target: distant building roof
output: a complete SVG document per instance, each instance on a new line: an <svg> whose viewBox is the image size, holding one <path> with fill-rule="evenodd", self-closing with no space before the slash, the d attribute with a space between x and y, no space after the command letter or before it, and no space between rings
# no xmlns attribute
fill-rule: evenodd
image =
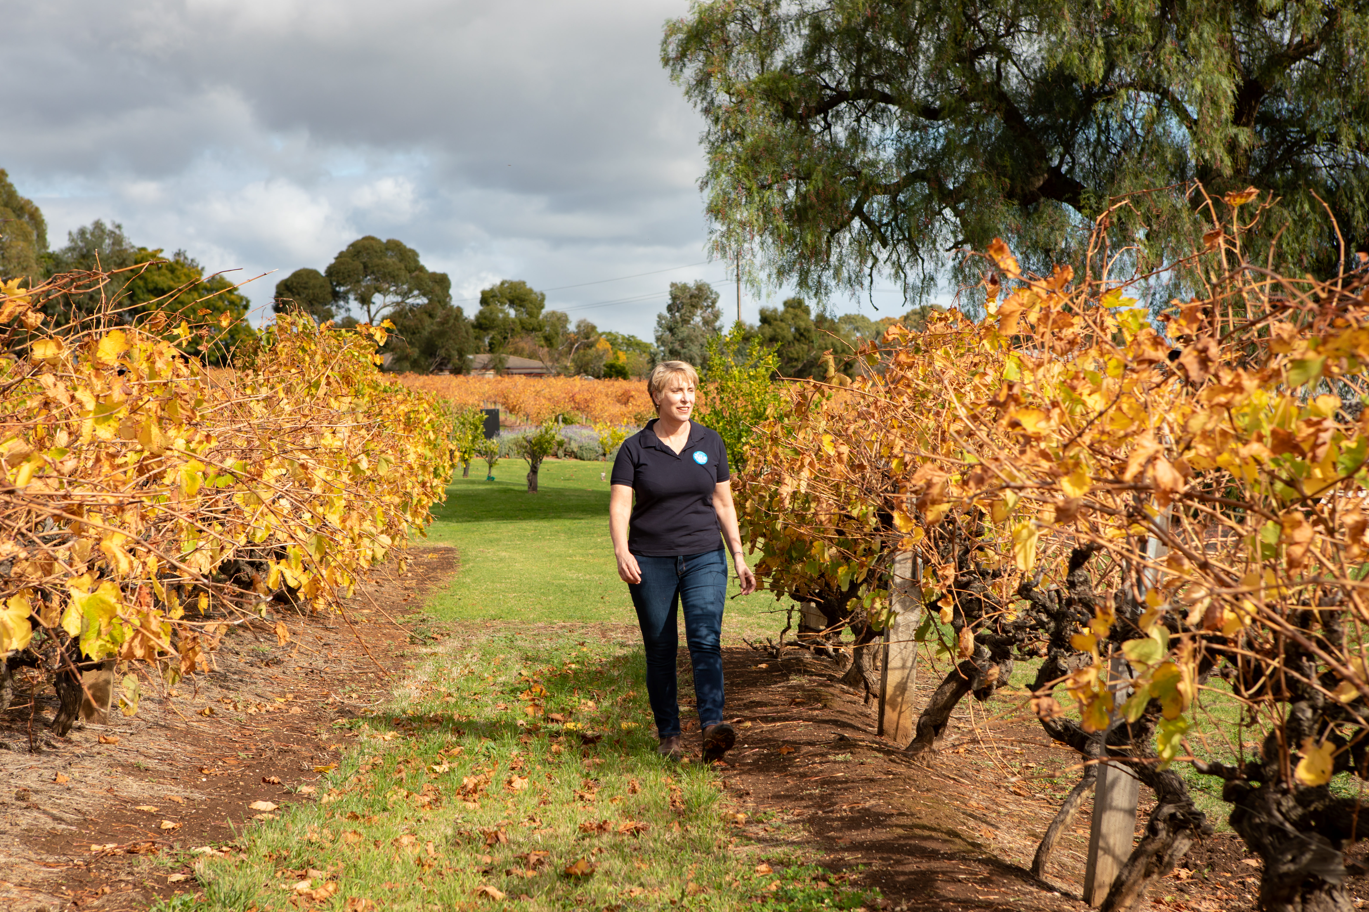
<svg viewBox="0 0 1369 912"><path fill-rule="evenodd" d="M504 356L505 364L502 373L506 375L537 376L551 376L554 372L548 365L541 361L514 356ZM491 362L495 356L488 354L478 354L471 357L470 366L470 373L477 375L494 375Z"/></svg>

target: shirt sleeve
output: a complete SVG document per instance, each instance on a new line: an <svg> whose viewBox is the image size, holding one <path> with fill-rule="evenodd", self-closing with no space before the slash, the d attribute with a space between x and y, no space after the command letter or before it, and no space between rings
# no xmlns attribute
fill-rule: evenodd
<svg viewBox="0 0 1369 912"><path fill-rule="evenodd" d="M716 478L718 483L726 482L730 480L730 473L727 449L725 444L720 436L715 434L717 442L717 447L719 454L718 465Z"/></svg>
<svg viewBox="0 0 1369 912"><path fill-rule="evenodd" d="M616 485L624 485L631 487L635 487L635 465L626 443L619 448L615 459L610 478L611 484Z"/></svg>

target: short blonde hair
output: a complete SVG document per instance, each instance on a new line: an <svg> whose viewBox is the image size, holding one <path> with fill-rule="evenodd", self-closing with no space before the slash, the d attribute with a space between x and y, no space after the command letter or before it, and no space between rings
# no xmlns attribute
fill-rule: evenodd
<svg viewBox="0 0 1369 912"><path fill-rule="evenodd" d="M694 367L687 362L679 360L671 360L657 364L650 373L647 383L649 394L655 406L659 412L659 403L657 397L663 393L668 383L676 377L682 376L691 384L697 388L699 381L698 374Z"/></svg>

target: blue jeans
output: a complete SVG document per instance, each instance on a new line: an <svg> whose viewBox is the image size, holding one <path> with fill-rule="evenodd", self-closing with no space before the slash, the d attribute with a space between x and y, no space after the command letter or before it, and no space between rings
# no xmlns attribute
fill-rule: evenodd
<svg viewBox="0 0 1369 912"><path fill-rule="evenodd" d="M635 555L643 581L629 586L642 634L646 659L646 686L659 737L664 738L680 734L676 665L678 645L677 606L683 605L686 637L691 659L698 714L702 727L723 721L724 687L720 645L720 633L725 601L728 572L726 550L720 547L716 551L677 557L658 557Z"/></svg>

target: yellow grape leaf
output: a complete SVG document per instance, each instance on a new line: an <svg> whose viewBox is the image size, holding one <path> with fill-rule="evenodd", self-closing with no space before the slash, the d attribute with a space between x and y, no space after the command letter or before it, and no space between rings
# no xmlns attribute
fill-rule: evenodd
<svg viewBox="0 0 1369 912"><path fill-rule="evenodd" d="M1306 786L1313 787L1326 784L1333 774L1335 746L1325 741L1316 745L1310 737L1302 742L1302 756L1293 773L1298 782Z"/></svg>
<svg viewBox="0 0 1369 912"><path fill-rule="evenodd" d="M958 658L964 659L972 656L975 650L975 644L974 635L971 629L967 625L959 631L957 638L957 650Z"/></svg>
<svg viewBox="0 0 1369 912"><path fill-rule="evenodd" d="M117 329L109 332L100 340L97 346L97 360L111 365L116 362L119 356L128 350L129 346L125 332Z"/></svg>
<svg viewBox="0 0 1369 912"><path fill-rule="evenodd" d="M987 252L1003 272L1011 277L1018 277L1021 273L1018 261L1002 238L996 238L989 244Z"/></svg>
<svg viewBox="0 0 1369 912"><path fill-rule="evenodd" d="M1037 545L1040 534L1034 523L1029 520L1025 520L1014 527L1012 533L1012 543L1014 560L1019 570L1025 573L1030 573L1034 567L1036 561Z"/></svg>
<svg viewBox="0 0 1369 912"><path fill-rule="evenodd" d="M1091 489L1091 479L1085 468L1081 465L1076 467L1072 473L1060 479L1060 486L1068 498L1081 498L1088 494Z"/></svg>
<svg viewBox="0 0 1369 912"><path fill-rule="evenodd" d="M1045 411L1033 408L1022 408L1014 411L1012 415L1027 433L1035 435L1043 432L1046 428L1049 417Z"/></svg>
<svg viewBox="0 0 1369 912"><path fill-rule="evenodd" d="M992 521L1000 524L1006 521L1009 515L1009 508L1005 500L997 499L990 504L990 513Z"/></svg>
<svg viewBox="0 0 1369 912"><path fill-rule="evenodd" d="M1085 704L1081 716L1081 722L1084 729L1089 732L1100 731L1108 727L1114 704L1112 693L1108 691L1103 691Z"/></svg>
<svg viewBox="0 0 1369 912"><path fill-rule="evenodd" d="M914 528L915 522L913 518L903 510L895 510L893 516L894 524L899 531L906 535Z"/></svg>
<svg viewBox="0 0 1369 912"><path fill-rule="evenodd" d="M1158 754L1166 764L1178 755L1183 746L1182 741L1183 737L1190 728L1190 723L1186 717L1181 716L1174 719L1164 719L1156 726L1156 741Z"/></svg>
<svg viewBox="0 0 1369 912"><path fill-rule="evenodd" d="M1091 633L1079 633L1071 636L1070 641L1071 647L1080 652L1087 652L1097 654L1097 638Z"/></svg>
<svg viewBox="0 0 1369 912"><path fill-rule="evenodd" d="M829 434L823 434L821 440L823 450L829 455L835 455L835 447L834 438Z"/></svg>
<svg viewBox="0 0 1369 912"><path fill-rule="evenodd" d="M1287 547L1286 555L1289 569L1294 570L1300 569L1305 562L1314 532L1313 527L1301 513L1295 511L1286 514L1280 518L1282 538Z"/></svg>
<svg viewBox="0 0 1369 912"><path fill-rule="evenodd" d="M1347 704L1352 702L1360 696L1359 688L1349 681L1342 681L1333 692L1332 696L1338 701Z"/></svg>
<svg viewBox="0 0 1369 912"><path fill-rule="evenodd" d="M1129 640L1123 644L1122 650L1128 661L1135 665L1151 666L1157 664L1164 656L1164 648L1158 638L1152 636L1144 638L1140 638Z"/></svg>
<svg viewBox="0 0 1369 912"><path fill-rule="evenodd" d="M32 345L30 351L33 358L39 361L47 361L54 360L60 357L64 349L61 339L51 338L36 340Z"/></svg>
<svg viewBox="0 0 1369 912"><path fill-rule="evenodd" d="M233 321L232 316L229 312L225 311L220 314L218 320L219 326L223 329L229 328Z"/></svg>
<svg viewBox="0 0 1369 912"><path fill-rule="evenodd" d="M1253 186L1249 186L1245 190L1239 191L1233 191L1224 195L1223 199L1226 203L1234 208L1249 203L1258 197L1260 191Z"/></svg>
<svg viewBox="0 0 1369 912"><path fill-rule="evenodd" d="M4 609L0 611L0 653L23 649L30 643L32 628L29 618L31 613L31 604L28 598L28 590L24 590L4 601Z"/></svg>

